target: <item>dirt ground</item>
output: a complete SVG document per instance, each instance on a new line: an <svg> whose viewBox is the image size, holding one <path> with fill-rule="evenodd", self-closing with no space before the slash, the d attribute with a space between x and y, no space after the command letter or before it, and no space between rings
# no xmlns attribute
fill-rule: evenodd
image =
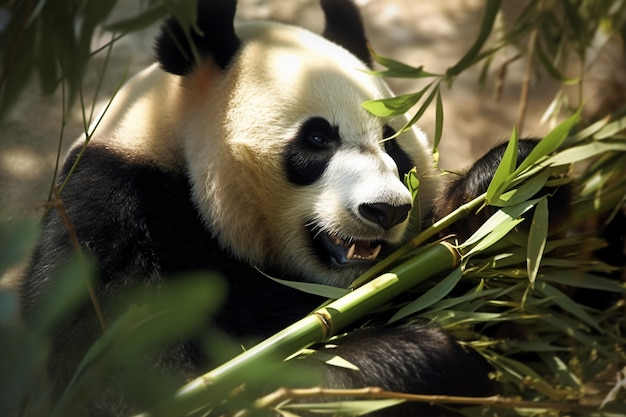
<svg viewBox="0 0 626 417"><path fill-rule="evenodd" d="M458 61L474 40L481 20L483 2L479 0L358 0L371 44L378 53L433 72L443 72ZM62 97L60 92L51 97L42 97L35 82L0 124L0 215L5 216L39 213L47 196L61 136L62 114ZM479 67L465 73L455 81L451 89L443 91L445 121L440 151L440 166L458 172L489 147L509 137L517 116L520 81L522 77L523 60L509 68L507 80L500 101L492 100L493 81L483 89L477 84ZM319 32L323 26L321 10L315 0L242 0L238 9L239 19L273 19L298 24ZM99 101L103 103L115 89L125 74L130 75L152 62L151 46L156 27L125 37L115 46ZM542 135L550 128L539 121L556 90L555 85L545 81L531 85L530 99L524 135ZM62 154L82 130L80 106L75 106L63 131L61 149ZM90 103L103 58L98 55L85 78L85 101ZM423 84L415 80L388 80L394 91L399 94L415 91ZM112 19L131 16L136 10L138 2L120 2ZM432 137L434 129L434 110L426 113L419 124ZM515 51L504 51L501 60L511 56ZM511 9L519 2L506 2ZM514 16L515 10L509 10L510 16Z"/></svg>

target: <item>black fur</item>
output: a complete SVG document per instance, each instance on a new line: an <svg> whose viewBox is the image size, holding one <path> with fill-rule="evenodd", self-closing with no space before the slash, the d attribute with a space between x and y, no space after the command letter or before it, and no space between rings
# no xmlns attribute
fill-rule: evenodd
<svg viewBox="0 0 626 417"><path fill-rule="evenodd" d="M458 179L451 183L435 206L433 220L436 221L444 217L455 209L479 196L487 191L493 175L501 160L507 147L507 143L502 143L489 151L472 165L470 169ZM556 187L544 187L533 198L548 194L548 205L549 211L552 215L550 223L551 228L555 229L569 218L569 205L571 201L571 188L567 185ZM468 216L464 221L453 224L444 234L452 233L458 236L460 240L465 240L485 222L498 208L489 206L484 208L478 213ZM518 143L517 167L527 157L537 144L538 139L521 139ZM524 222L521 227L526 227L530 222Z"/></svg>
<svg viewBox="0 0 626 417"><path fill-rule="evenodd" d="M285 148L283 154L283 159L287 177L290 182L296 185L303 186L312 184L320 178L333 155L339 146L341 141L338 127L332 125L326 120L320 117L314 117L303 123L296 136Z"/></svg>
<svg viewBox="0 0 626 417"><path fill-rule="evenodd" d="M415 165L408 155L398 144L395 138L389 140L385 140L384 147L387 154L389 154L396 164L400 179L403 183L405 176ZM396 133L390 126L385 126L384 131L383 138L387 138L392 136Z"/></svg>
<svg viewBox="0 0 626 417"><path fill-rule="evenodd" d="M164 70L177 75L186 75L195 67L197 59L203 59L210 57L220 68L224 69L229 65L240 46L240 41L235 32L233 21L236 9L236 1L230 0L199 0L198 5L196 26L183 27L175 16L168 18L162 26L160 34L156 41L155 47L157 59Z"/></svg>
<svg viewBox="0 0 626 417"><path fill-rule="evenodd" d="M372 57L368 48L365 32L359 10L351 1L333 0L321 0L321 4L325 14L326 25L323 34L324 37L345 48L371 68L373 67Z"/></svg>

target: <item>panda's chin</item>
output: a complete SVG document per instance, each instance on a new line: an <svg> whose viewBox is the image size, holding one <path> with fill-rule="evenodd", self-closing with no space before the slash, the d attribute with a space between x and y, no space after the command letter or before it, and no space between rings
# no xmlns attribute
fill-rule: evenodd
<svg viewBox="0 0 626 417"><path fill-rule="evenodd" d="M311 233L314 247L319 258L325 263L327 263L334 267L347 267L368 265L376 262L381 252L383 246L383 242L379 240L372 241L368 240L361 240L354 238L340 238L336 236L317 232L319 233Z"/></svg>

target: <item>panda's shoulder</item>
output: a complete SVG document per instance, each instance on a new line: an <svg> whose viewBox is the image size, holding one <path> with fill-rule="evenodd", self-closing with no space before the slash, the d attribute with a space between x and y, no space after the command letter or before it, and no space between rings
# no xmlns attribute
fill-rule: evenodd
<svg viewBox="0 0 626 417"><path fill-rule="evenodd" d="M132 159L127 155L95 146L87 146L83 152L79 147L70 153L61 176L60 206L50 210L43 230L51 245L57 245L56 240L68 234L62 217L67 216L78 239L88 249L106 258L109 253L113 259L128 250L145 257L153 256L168 257L180 256L184 259L193 259L203 249L212 244L212 238L205 228L190 198L190 187L185 172L176 170L167 170L156 165Z"/></svg>

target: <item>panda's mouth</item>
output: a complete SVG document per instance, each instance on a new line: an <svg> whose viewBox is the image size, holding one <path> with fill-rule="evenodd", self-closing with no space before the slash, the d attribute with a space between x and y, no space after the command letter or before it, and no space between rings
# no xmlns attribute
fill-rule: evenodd
<svg viewBox="0 0 626 417"><path fill-rule="evenodd" d="M312 235L315 248L320 256L330 260L331 264L338 266L347 266L354 263L374 262L378 257L382 248L382 242L379 240L360 240L352 237L346 238L341 238L337 236L326 233L318 233Z"/></svg>

